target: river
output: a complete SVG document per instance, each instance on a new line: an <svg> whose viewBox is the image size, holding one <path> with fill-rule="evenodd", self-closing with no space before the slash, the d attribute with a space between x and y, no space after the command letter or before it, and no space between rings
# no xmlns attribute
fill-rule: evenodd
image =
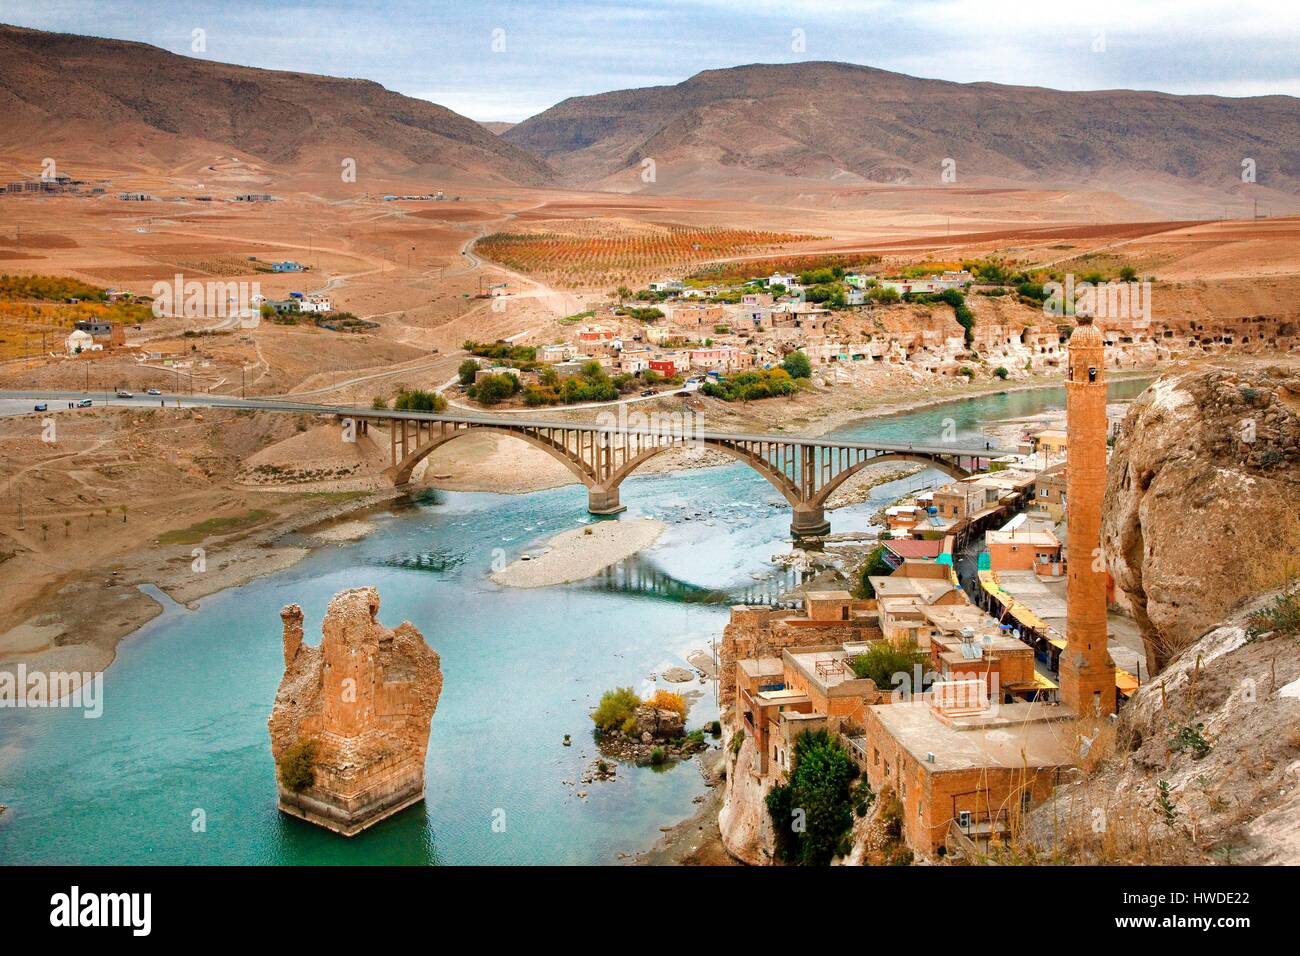
<svg viewBox="0 0 1300 956"><path fill-rule="evenodd" d="M629 516L654 516L670 524L656 546L588 582L520 591L496 586L486 577L495 555L509 557L585 519L586 490L576 486L518 496L430 492L370 516L377 529L362 541L325 546L287 571L208 597L193 611L166 601L166 612L119 645L117 660L104 676L102 716L94 720L72 709L0 711L0 863L57 864L543 864L612 863L651 846L662 827L686 818L705 786L694 761L665 768L620 766L615 782L575 783L597 755L587 714L605 688L630 685L644 693L655 685L696 692L688 725L696 727L717 716L712 682L672 685L649 679L719 637L732 601L777 593L792 583L774 572L769 558L788 549L789 508L772 487L742 464L627 480L621 493ZM266 722L282 671L279 608L290 602L304 607L308 641L316 644L324 608L334 592L363 584L379 588L383 623L411 620L441 656L445 684L430 736L425 801L348 841L278 813ZM987 395L837 428L842 437L925 442L956 430L957 440L983 440L985 424L1062 408L1062 388ZM914 477L875 490L870 501L831 513L834 531L866 528L873 513L919 481ZM1112 397L1132 398L1146 382L1113 382Z"/></svg>

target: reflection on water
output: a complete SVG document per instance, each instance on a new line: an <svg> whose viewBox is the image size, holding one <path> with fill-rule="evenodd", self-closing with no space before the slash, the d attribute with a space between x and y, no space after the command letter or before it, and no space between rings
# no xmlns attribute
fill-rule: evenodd
<svg viewBox="0 0 1300 956"><path fill-rule="evenodd" d="M646 597L675 602L727 606L738 604L771 605L782 601L783 596L803 585L806 575L795 568L779 568L769 574L756 575L752 583L722 588L704 587L675 577L664 570L653 559L638 553L575 585L583 589Z"/></svg>

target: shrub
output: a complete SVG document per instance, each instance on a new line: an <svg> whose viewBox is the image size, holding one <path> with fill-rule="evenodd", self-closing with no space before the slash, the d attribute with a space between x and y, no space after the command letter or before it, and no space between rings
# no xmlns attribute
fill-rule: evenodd
<svg viewBox="0 0 1300 956"><path fill-rule="evenodd" d="M1003 380L1007 379L1009 375L1009 370L1004 366L998 366L994 372L995 376Z"/></svg>
<svg viewBox="0 0 1300 956"><path fill-rule="evenodd" d="M476 373L480 370L480 364L474 359L466 359L459 364L458 373L458 379L460 384L464 386L468 386L474 383Z"/></svg>
<svg viewBox="0 0 1300 956"><path fill-rule="evenodd" d="M394 402L394 410L427 411L440 412L446 409L448 404L446 398L439 393L425 390L401 388L398 393Z"/></svg>
<svg viewBox="0 0 1300 956"><path fill-rule="evenodd" d="M293 792L298 793L304 790L314 782L314 773L317 741L308 739L294 744L285 751L280 762L280 778L285 787Z"/></svg>
<svg viewBox="0 0 1300 956"><path fill-rule="evenodd" d="M707 728L711 736L715 738L721 738L722 728L720 721L714 720L707 725Z"/></svg>
<svg viewBox="0 0 1300 956"><path fill-rule="evenodd" d="M869 553L858 572L858 583L853 592L853 597L860 600L871 599L875 597L874 588L869 579L872 576L889 576L893 570L884 559L885 550L883 546L877 546L873 551Z"/></svg>
<svg viewBox="0 0 1300 956"><path fill-rule="evenodd" d="M635 728L635 710L641 703L640 698L631 687L622 687L604 692L591 716L597 727L602 731L608 732L618 728L622 729L626 732L629 720Z"/></svg>
<svg viewBox="0 0 1300 956"><path fill-rule="evenodd" d="M667 710L674 712L684 720L686 715L687 705L684 697L671 691L659 689L645 702L656 709Z"/></svg>
<svg viewBox="0 0 1300 956"><path fill-rule="evenodd" d="M387 410L388 406L386 399L380 396L375 396L372 400L371 408L375 410Z"/></svg>
<svg viewBox="0 0 1300 956"><path fill-rule="evenodd" d="M850 785L857 775L857 768L837 738L822 730L802 734L795 740L793 765L788 784L774 786L767 795L766 804L774 826L778 857L785 862L803 865L826 865L843 847L843 840L852 825Z"/></svg>
<svg viewBox="0 0 1300 956"><path fill-rule="evenodd" d="M485 405L493 405L510 397L520 390L520 384L518 379L515 375L508 373L498 373L484 376L470 389L469 394L479 402Z"/></svg>
<svg viewBox="0 0 1300 956"><path fill-rule="evenodd" d="M801 351L794 351L787 356L780 365L792 379L806 379L811 377L812 371L811 363L807 356Z"/></svg>
<svg viewBox="0 0 1300 956"><path fill-rule="evenodd" d="M655 766L662 765L666 760L667 755L663 747L656 746L651 752L649 758L650 764Z"/></svg>
<svg viewBox="0 0 1300 956"><path fill-rule="evenodd" d="M1253 642L1266 634L1277 636L1292 636L1300 634L1300 580L1293 582L1266 607L1250 616L1247 623L1247 631L1248 639Z"/></svg>
<svg viewBox="0 0 1300 956"><path fill-rule="evenodd" d="M1194 725L1186 725L1179 729L1169 743L1170 750L1175 753L1191 752L1194 760L1199 760L1208 755L1212 748L1203 736L1204 724L1199 723Z"/></svg>
<svg viewBox="0 0 1300 956"><path fill-rule="evenodd" d="M745 732L742 728L734 732L729 744L729 748L733 756L737 756L745 740Z"/></svg>
<svg viewBox="0 0 1300 956"><path fill-rule="evenodd" d="M706 382L700 389L702 394L729 402L736 401L747 401L771 397L793 395L798 389L794 380L784 368L762 370L741 372L722 380Z"/></svg>
<svg viewBox="0 0 1300 956"><path fill-rule="evenodd" d="M918 647L915 641L909 641L897 647L888 640L874 642L867 652L850 657L849 664L857 678L871 678L879 689L887 689L896 686L894 678L897 674L907 674L909 681L915 669L920 664L923 672L929 658L926 652Z"/></svg>

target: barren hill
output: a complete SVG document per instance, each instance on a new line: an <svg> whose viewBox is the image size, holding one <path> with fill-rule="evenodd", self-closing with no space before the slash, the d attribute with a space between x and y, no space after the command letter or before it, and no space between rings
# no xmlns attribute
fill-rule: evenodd
<svg viewBox="0 0 1300 956"><path fill-rule="evenodd" d="M679 84L572 98L505 131L502 138L540 155L573 183L641 189L641 160L656 160L655 188L671 192L695 189L710 176L719 183L772 181L773 176L850 186L870 184L940 185L943 160L954 159L957 183L1018 186L1083 185L1150 197L1152 190L1196 188L1241 193L1242 159L1253 158L1258 185L1276 200L1300 197L1300 99L1278 96L1236 99L1129 91L1068 92L984 83L965 84L916 78L867 67L831 62L746 66L702 72Z"/></svg>
<svg viewBox="0 0 1300 956"><path fill-rule="evenodd" d="M177 170L222 155L252 157L285 170L338 174L344 158L357 159L358 174L415 172L431 176L465 176L532 185L549 179L547 164L445 107L389 91L374 82L250 68L179 56L146 44L0 26L0 151L37 163L47 156L60 160L104 162L108 154L120 165Z"/></svg>

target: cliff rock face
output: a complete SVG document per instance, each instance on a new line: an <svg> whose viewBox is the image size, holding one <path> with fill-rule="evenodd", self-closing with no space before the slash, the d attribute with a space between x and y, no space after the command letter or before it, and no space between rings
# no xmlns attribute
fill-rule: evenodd
<svg viewBox="0 0 1300 956"><path fill-rule="evenodd" d="M340 592L331 600L324 618L322 643L315 648L303 644L303 613L297 604L282 609L285 670L268 724L278 773L280 810L349 837L424 798L424 764L430 725L443 686L439 656L408 621L391 630L376 621L381 600L375 588L358 588Z"/></svg>
<svg viewBox="0 0 1300 956"><path fill-rule="evenodd" d="M747 736L743 742L737 755L729 758L724 802L719 814L719 830L724 847L733 857L749 865L769 865L774 861L775 847L775 836L765 800L770 784L754 776L751 771L755 755L755 742Z"/></svg>
<svg viewBox="0 0 1300 956"><path fill-rule="evenodd" d="M1110 462L1102 524L1102 548L1115 579L1117 603L1128 608L1142 628L1149 672L1154 674L1243 599L1280 584L1296 570L1296 554L1300 549L1300 522L1295 511L1300 494L1300 370L1292 366L1254 364L1175 370L1161 377L1134 404L1124 422Z"/></svg>
<svg viewBox="0 0 1300 956"><path fill-rule="evenodd" d="M1032 812L1026 833L1041 851L1059 853L1056 861L1074 864L1300 864L1300 643L1286 616L1268 615L1262 625L1257 615L1279 607L1294 607L1300 599L1294 587L1258 594L1175 656L1155 679L1144 685L1122 711L1119 723L1095 742L1101 760L1074 773L1052 800Z"/></svg>

